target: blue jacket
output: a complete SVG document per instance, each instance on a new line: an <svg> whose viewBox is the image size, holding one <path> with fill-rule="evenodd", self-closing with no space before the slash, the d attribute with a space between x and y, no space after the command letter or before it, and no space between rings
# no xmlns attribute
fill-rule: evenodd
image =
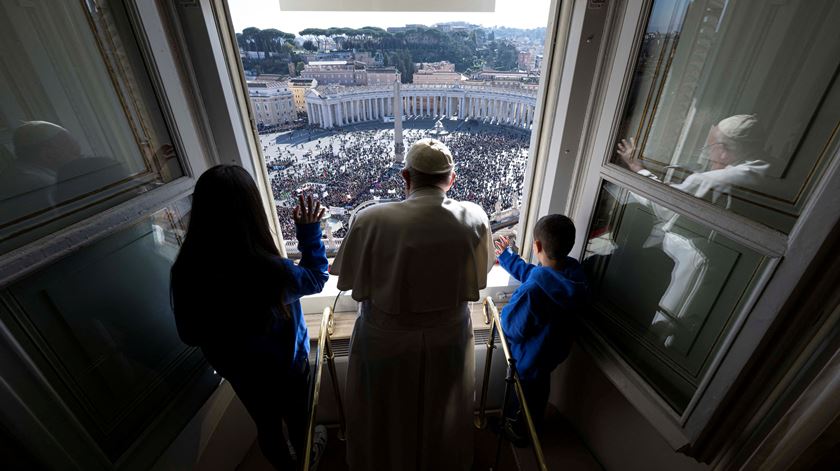
<svg viewBox="0 0 840 471"><path fill-rule="evenodd" d="M573 338L571 334L569 318L573 312L581 308L586 301L588 288L583 268L577 260L567 256L564 268L557 270L528 263L508 248L498 258L500 265L522 284L513 294L509 302L502 310L501 321L512 355L517 360L517 369L522 380L531 380L547 377L568 355Z"/></svg>
<svg viewBox="0 0 840 471"><path fill-rule="evenodd" d="M308 361L310 349L310 339L299 299L304 296L321 292L329 276L327 272L328 264L325 247L321 238L321 230L319 222L306 225L298 225L296 229L299 250L301 254L301 259L297 265L289 259L283 259L292 277L292 281L285 292L286 300L290 313L295 334L294 364L304 361Z"/></svg>

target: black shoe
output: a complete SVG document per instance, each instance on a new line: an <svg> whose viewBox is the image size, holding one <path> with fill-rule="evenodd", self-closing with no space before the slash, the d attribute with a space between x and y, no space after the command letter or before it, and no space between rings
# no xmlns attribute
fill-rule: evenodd
<svg viewBox="0 0 840 471"><path fill-rule="evenodd" d="M501 417L494 416L488 418L488 428L496 435L502 434L504 438L518 448L525 448L529 446L530 442L527 433L517 432L517 421Z"/></svg>
<svg viewBox="0 0 840 471"><path fill-rule="evenodd" d="M509 420L505 422L504 432L505 438L518 448L527 448L530 444L530 440L527 433L520 430L519 421L513 421Z"/></svg>

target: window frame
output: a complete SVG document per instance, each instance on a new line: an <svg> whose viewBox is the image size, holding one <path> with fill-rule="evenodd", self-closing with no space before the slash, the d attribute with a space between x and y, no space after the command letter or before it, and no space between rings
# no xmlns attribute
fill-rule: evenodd
<svg viewBox="0 0 840 471"><path fill-rule="evenodd" d="M177 17L173 6L164 3L133 0L124 4L130 28L140 52L183 172L183 176L31 242L0 255L0 290L32 274L83 248L93 244L150 216L162 208L191 194L198 175L219 161L215 145L195 87L195 74L185 52L185 40L174 22ZM173 427L173 421L188 420L196 405L188 390L181 391L167 407L169 419L151 424L115 464L106 456L53 387L27 348L26 341L15 336L20 326L0 323L0 351L6 352L2 366L7 381L0 382L0 396L8 399L0 410L4 423L14 425L14 433L24 439L27 446L37 448L39 458L53 468L106 469L115 465L141 468L152 464L160 450L168 444L160 441L171 437L155 433L156 427Z"/></svg>
<svg viewBox="0 0 840 471"><path fill-rule="evenodd" d="M554 92L564 66L563 60L569 33L572 3L558 0L550 0L541 70L542 79L537 94L534 123L529 148L528 164L525 171L523 186L523 203L520 209L520 222L516 225L521 255L527 260L531 258L532 228L540 208L539 201L545 170L553 161L549 149L553 144L552 137L556 111L560 105ZM254 176L266 204L281 253L286 256L284 237L281 233L269 177L265 165L256 124L254 108L249 99L241 60L235 39L235 33L227 4L224 0L201 0L212 2L213 10L221 41L227 46L218 52L228 64L230 76L237 89L236 99L242 112L242 119L249 121L250 127L246 124L252 167L246 167ZM336 302L337 289L330 292L307 296L301 299L304 314L317 313ZM480 292L480 297L491 296L500 301L507 300L519 284L516 280L508 276L505 284L488 286ZM336 306L337 311L356 311L357 303L346 293L339 297ZM497 266L493 270L502 270Z"/></svg>
<svg viewBox="0 0 840 471"><path fill-rule="evenodd" d="M73 224L64 227L50 234L4 254L0 255L0 287L5 286L65 256L78 248L89 244L149 215L166 204L188 195L195 183L195 179L215 161L213 153L207 147L206 131L196 119L193 113L194 96L184 87L184 76L190 72L185 69L169 36L165 12L161 12L155 3L137 1L126 5L126 10L150 79L155 90L163 116L184 175L158 187Z"/></svg>
<svg viewBox="0 0 840 471"><path fill-rule="evenodd" d="M744 370L762 340L774 324L797 283L807 272L818 250L840 219L840 162L840 150L836 151L790 233L784 234L634 173L611 162L612 148L624 110L636 62L653 0L630 0L626 2L610 2L608 14L602 26L603 47L598 53L599 70L591 88L591 112L581 137L582 145L576 185L568 192L576 195L567 207L580 229L591 225L602 182L609 181L670 209L677 210L766 257L768 262L744 306L733 318L733 323L683 413L678 415L623 357L591 320L582 318L585 332L582 343L609 379L658 431L675 450L694 444L705 433L712 418L727 406L726 394L738 378L750 373ZM593 12L585 8L586 1L578 1L573 25L582 24ZM588 230L579 230L573 254L584 255ZM567 188L552 188L544 200L563 200L552 193L566 193ZM576 90L578 95L588 94L590 86L581 86ZM547 205L555 211L561 210L556 203ZM588 52L581 46L577 54ZM569 71L566 81L574 79Z"/></svg>

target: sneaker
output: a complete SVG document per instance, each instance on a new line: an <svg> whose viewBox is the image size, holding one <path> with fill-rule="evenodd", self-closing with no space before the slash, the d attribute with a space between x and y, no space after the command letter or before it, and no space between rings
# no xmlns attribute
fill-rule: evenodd
<svg viewBox="0 0 840 471"><path fill-rule="evenodd" d="M502 434L504 438L518 448L525 448L529 446L530 440L526 433L518 432L517 421L506 418L498 417L488 417L488 423L489 429L496 435Z"/></svg>
<svg viewBox="0 0 840 471"><path fill-rule="evenodd" d="M518 419L517 421L507 420L505 422L503 431L505 438L518 448L527 448L530 444L530 440L528 436L527 431L523 432Z"/></svg>
<svg viewBox="0 0 840 471"><path fill-rule="evenodd" d="M315 427L310 460L309 470L314 471L317 469L319 463L325 452L328 438L328 435L326 427L322 425L318 425Z"/></svg>

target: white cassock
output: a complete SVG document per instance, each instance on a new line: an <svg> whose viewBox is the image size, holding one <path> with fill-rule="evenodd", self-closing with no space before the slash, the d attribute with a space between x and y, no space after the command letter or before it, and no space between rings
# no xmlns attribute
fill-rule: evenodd
<svg viewBox="0 0 840 471"><path fill-rule="evenodd" d="M703 320L690 317L696 308L693 304L703 293L702 287L713 263L696 241L674 229L680 219L680 215L660 205L651 205L647 199L633 195L633 199L651 208L660 221L644 245L650 247L661 243L662 251L674 261L670 283L659 302L660 310L651 322L671 324L673 319L681 320L680 329L663 329L667 332L664 345L687 353ZM715 170L695 173L686 178L683 182L672 187L730 210L737 201L732 195L734 190L760 188L769 164L761 160L753 160ZM644 170L640 174L659 181L651 172Z"/></svg>
<svg viewBox="0 0 840 471"><path fill-rule="evenodd" d="M467 302L477 300L495 260L488 216L478 205L448 199L441 189L425 187L412 192L405 201L375 205L359 212L330 270L339 276L338 289L352 291L353 298L360 302L360 315L354 326L346 387L347 405L347 460L351 470L467 470L471 468L473 452L474 362L473 332Z"/></svg>

